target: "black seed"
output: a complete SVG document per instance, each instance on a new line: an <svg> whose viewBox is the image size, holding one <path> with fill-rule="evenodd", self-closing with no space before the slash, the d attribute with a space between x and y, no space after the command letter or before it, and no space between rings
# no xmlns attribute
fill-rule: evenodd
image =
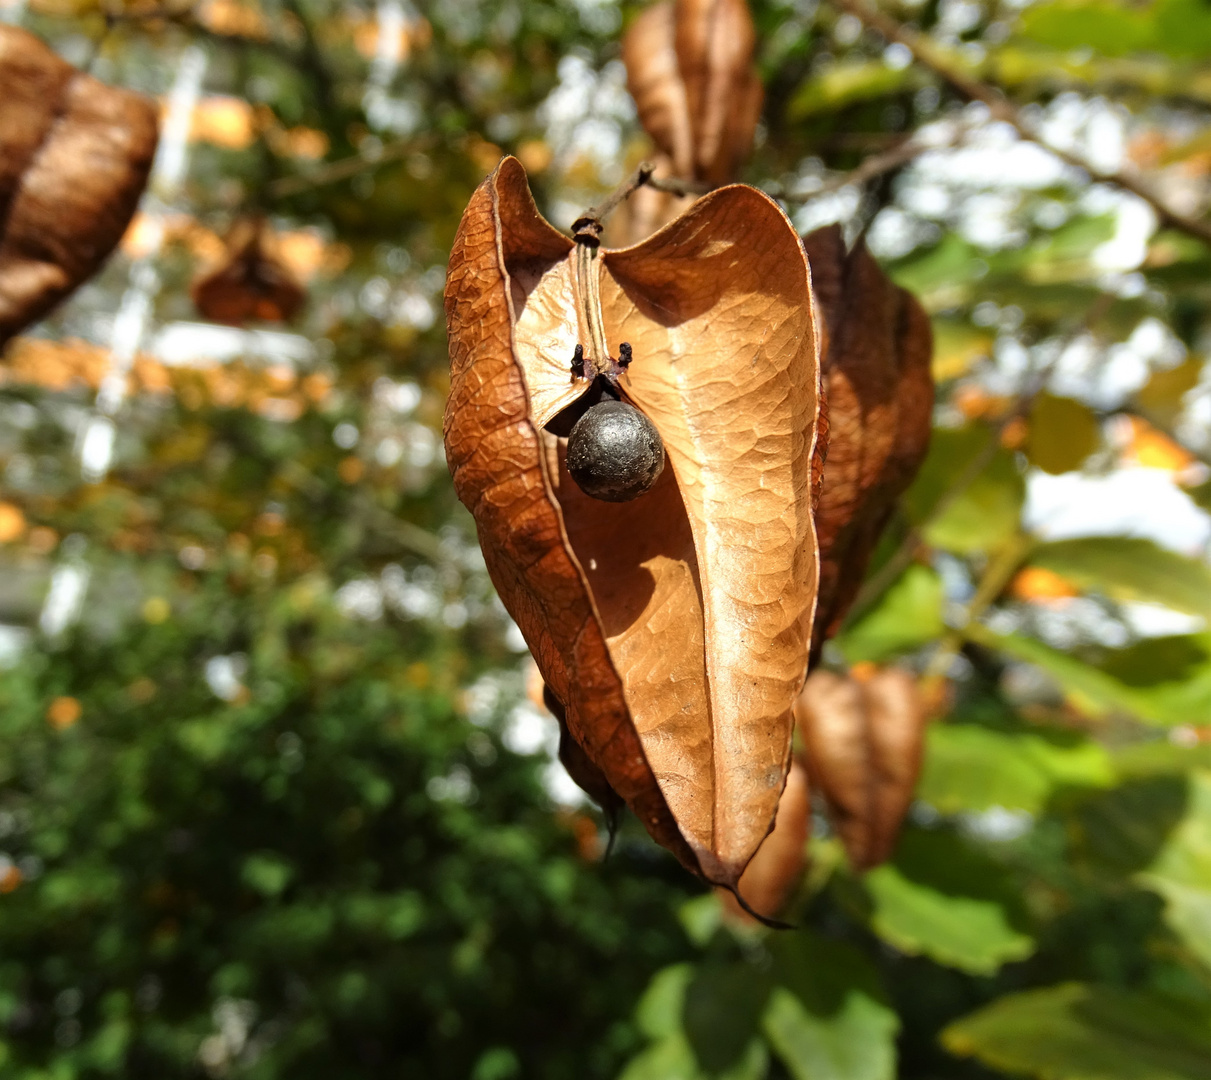
<svg viewBox="0 0 1211 1080"><path fill-rule="evenodd" d="M587 410L571 429L567 447L567 466L575 482L587 495L604 501L619 502L633 500L651 489L664 467L664 451L661 437L650 420L630 404L618 400L606 399Z"/></svg>

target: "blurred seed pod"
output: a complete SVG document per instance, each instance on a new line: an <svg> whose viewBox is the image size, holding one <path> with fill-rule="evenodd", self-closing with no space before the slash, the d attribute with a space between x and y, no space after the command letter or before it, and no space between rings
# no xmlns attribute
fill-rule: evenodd
<svg viewBox="0 0 1211 1080"><path fill-rule="evenodd" d="M745 0L666 0L641 13L623 38L622 53L628 76L628 88L636 102L641 122L662 153L669 156L678 177L722 184L734 178L738 166L750 152L763 98L763 89L752 60L757 35Z"/></svg>
<svg viewBox="0 0 1211 1080"><path fill-rule="evenodd" d="M665 0L640 13L623 38L622 49L629 90L636 103L642 125L658 148L655 175L660 179L673 177L716 185L731 182L751 150L764 92L752 60L757 35L745 0ZM624 206L610 229L615 242L623 246L646 237L685 210L693 200L641 187Z"/></svg>
<svg viewBox="0 0 1211 1080"><path fill-rule="evenodd" d="M749 863L739 881L737 891L752 910L766 919L777 919L791 898L807 867L811 820L810 789L807 769L801 760L794 758L779 802L773 828ZM720 888L719 893L725 908L732 917L742 922L754 922L753 917L742 909L735 895Z"/></svg>
<svg viewBox="0 0 1211 1080"><path fill-rule="evenodd" d="M148 177L158 137L157 106L143 96L106 85L68 65L35 36L18 28L0 25L0 347L29 323L36 321L97 270L121 238L132 217Z"/></svg>
<svg viewBox="0 0 1211 1080"><path fill-rule="evenodd" d="M237 221L228 232L222 257L198 276L191 286L191 294L198 312L208 320L240 327L253 321L286 322L299 312L306 299L306 291L280 256L275 237L259 218L245 218Z"/></svg>
<svg viewBox="0 0 1211 1080"><path fill-rule="evenodd" d="M796 722L805 744L811 785L820 792L853 866L864 871L886 860L891 855L920 772L927 713L913 675L901 669L887 668L861 679L821 669L811 673L795 706Z"/></svg>

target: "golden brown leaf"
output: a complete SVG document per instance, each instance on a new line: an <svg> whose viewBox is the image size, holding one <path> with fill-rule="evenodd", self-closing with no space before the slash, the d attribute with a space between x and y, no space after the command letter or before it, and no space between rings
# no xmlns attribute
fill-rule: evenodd
<svg viewBox="0 0 1211 1080"><path fill-rule="evenodd" d="M886 860L891 854L919 774L927 715L914 678L903 670L887 668L861 680L819 668L810 675L795 707L796 721L805 743L811 783L822 793L836 829L855 868L866 869Z"/></svg>
<svg viewBox="0 0 1211 1080"><path fill-rule="evenodd" d="M895 504L919 468L928 447L934 392L930 366L932 338L928 317L912 295L890 281L862 243L847 254L839 226L829 226L803 238L825 331L822 353L829 428L828 451L817 518L821 558L820 596L813 638L813 663L825 639L836 633L861 584L869 558Z"/></svg>
<svg viewBox="0 0 1211 1080"><path fill-rule="evenodd" d="M754 189L734 186L712 194L644 244L593 258L605 338L613 349L629 341L635 361L617 383L624 397L646 414L663 436L668 464L652 491L629 503L605 503L585 497L566 474L565 441L547 428L591 383L570 374L574 349L591 341L573 242L539 217L519 163L507 158L472 197L455 241L445 295L453 380L446 416L446 452L460 499L473 511L491 578L530 645L548 687L566 709L568 731L657 840L710 880L732 887L771 826L789 764L792 704L803 679L816 586L816 548L809 487L818 407L818 356L806 260L794 231L776 204Z"/></svg>
<svg viewBox="0 0 1211 1080"><path fill-rule="evenodd" d="M637 105L641 123L662 152L670 158L677 176L717 184L732 180L738 166L750 152L764 93L753 64L755 29L745 0L666 0L642 12L623 38L622 54L628 75L628 87Z"/></svg>
<svg viewBox="0 0 1211 1080"><path fill-rule="evenodd" d="M124 233L147 179L157 139L157 116L154 104L140 95L107 86L66 64L36 37L18 28L0 25L0 209L0 347L25 326L39 318L97 270Z"/></svg>
<svg viewBox="0 0 1211 1080"><path fill-rule="evenodd" d="M191 294L200 315L213 321L238 326L254 321L280 322L289 320L301 309L307 293L280 256L275 239L259 219L242 219L233 226L226 239L224 254L215 265L203 271L191 286Z"/></svg>

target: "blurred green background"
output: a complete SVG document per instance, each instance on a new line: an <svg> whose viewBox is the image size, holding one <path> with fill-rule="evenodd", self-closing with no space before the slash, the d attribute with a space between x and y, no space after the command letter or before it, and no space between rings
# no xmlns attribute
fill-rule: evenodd
<svg viewBox="0 0 1211 1080"><path fill-rule="evenodd" d="M896 662L918 673L935 718L917 802L893 862L855 876L821 816L787 933L741 928L630 820L604 863L604 825L554 762L555 724L525 700L525 647L490 588L468 516L453 499L440 448L447 371L440 299L449 244L471 191L505 151L522 158L545 213L564 227L649 152L626 91L617 42L639 5L601 0L445 0L441 3L217 0L165 6L2 0L0 17L40 34L71 62L163 101L164 145L138 220L102 274L6 351L0 376L0 1075L25 1078L681 1078L1169 1080L1211 1079L1211 372L1211 252L1135 198L1030 144L854 18L815 0L754 3L767 105L747 181L803 197L787 205L801 231L839 219L924 303L934 320L939 397L932 454L881 546L858 610L825 658L830 666ZM1106 171L1142 172L1170 204L1198 220L1211 199L1211 4L928 0L884 9L928 32L949 63L1008 92L1047 139ZM235 330L204 323L187 288L235 220L263 214L309 298L294 324ZM859 187L837 178L909 137L930 148Z"/></svg>

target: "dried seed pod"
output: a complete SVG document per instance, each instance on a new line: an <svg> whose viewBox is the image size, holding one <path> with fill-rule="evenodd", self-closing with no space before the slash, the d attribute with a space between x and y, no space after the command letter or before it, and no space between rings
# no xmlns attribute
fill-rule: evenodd
<svg viewBox="0 0 1211 1080"><path fill-rule="evenodd" d="M927 713L912 674L889 667L861 680L820 669L810 675L795 707L796 721L804 739L811 782L823 794L831 818L855 868L868 869L890 857L920 772Z"/></svg>
<svg viewBox="0 0 1211 1080"><path fill-rule="evenodd" d="M793 703L804 678L816 584L816 545L810 500L819 398L818 355L807 262L800 240L776 203L754 189L737 186L714 192L645 243L617 252L574 243L539 217L519 162L507 158L471 198L452 251L445 295L452 373L444 439L456 490L475 518L489 572L556 698L565 705L569 734L657 839L709 880L732 888L770 828L789 766ZM609 342L632 342L635 361L617 377L618 388L656 425L669 463L643 499L614 504L586 497L566 471L566 441L547 428L553 419L589 392L592 382L569 372L578 345L597 371L609 362Z"/></svg>
<svg viewBox="0 0 1211 1080"><path fill-rule="evenodd" d="M224 254L216 264L204 270L191 285L191 295L200 314L209 320L240 327L251 321L286 322L300 310L306 298L305 290L278 255L274 238L260 219L246 218L236 222L226 237Z"/></svg>
<svg viewBox="0 0 1211 1080"><path fill-rule="evenodd" d="M635 100L643 126L662 152L671 159L677 176L720 184L732 179L738 166L750 152L764 93L752 60L756 41L754 25L745 0L666 0L642 12L623 37L622 54L628 77L628 88Z"/></svg>
<svg viewBox="0 0 1211 1080"><path fill-rule="evenodd" d="M821 558L820 596L813 637L813 665L825 640L836 633L862 582L867 563L895 505L923 462L930 438L934 389L930 368L932 337L928 316L910 293L891 282L862 243L847 253L839 226L828 226L804 238L823 324L822 362L828 411L829 441L817 518Z"/></svg>
<svg viewBox="0 0 1211 1080"><path fill-rule="evenodd" d="M157 140L157 111L154 103L138 94L110 87L66 64L33 34L0 23L0 205L0 346L30 323L38 319L97 270L125 232L147 180Z"/></svg>
<svg viewBox="0 0 1211 1080"><path fill-rule="evenodd" d="M655 426L635 407L625 402L607 398L588 409L572 428L568 437L566 459L568 471L581 490L595 498L612 502L629 501L651 490L664 467L665 458L662 440Z"/></svg>
<svg viewBox="0 0 1211 1080"><path fill-rule="evenodd" d="M622 50L630 91L636 103L642 125L657 146L655 175L720 184L734 180L739 167L750 153L763 99L763 89L752 60L756 37L746 0L667 0L642 11L623 37ZM642 186L611 221L610 234L621 246L640 241L689 207L695 196L681 197Z"/></svg>

